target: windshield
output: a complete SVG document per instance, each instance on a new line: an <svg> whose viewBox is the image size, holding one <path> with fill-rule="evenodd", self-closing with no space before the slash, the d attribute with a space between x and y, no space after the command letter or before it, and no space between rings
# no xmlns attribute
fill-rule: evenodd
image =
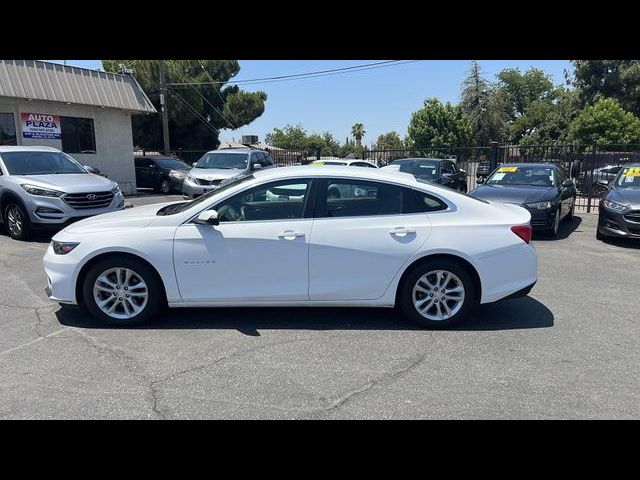
<svg viewBox="0 0 640 480"><path fill-rule="evenodd" d="M246 169L249 155L250 154L244 153L220 152L206 153L197 163L194 168L213 169Z"/></svg>
<svg viewBox="0 0 640 480"><path fill-rule="evenodd" d="M487 179L486 184L490 185L511 186L533 186L550 187L555 186L555 173L553 167L539 165L541 166L501 166Z"/></svg>
<svg viewBox="0 0 640 480"><path fill-rule="evenodd" d="M640 189L640 166L631 166L623 169L615 181L616 188L621 188Z"/></svg>
<svg viewBox="0 0 640 480"><path fill-rule="evenodd" d="M394 161L389 165L399 166L399 171L402 172L411 174L420 179L432 180L437 179L438 162L433 160L415 160L398 160Z"/></svg>
<svg viewBox="0 0 640 480"><path fill-rule="evenodd" d="M248 175L239 178L205 194L192 201L176 203L164 207L157 212L157 215L172 215L182 212L206 202L220 194L242 183L255 178L253 175Z"/></svg>
<svg viewBox="0 0 640 480"><path fill-rule="evenodd" d="M185 163L179 160L175 159L156 159L156 163L162 168L167 169L190 169L190 167Z"/></svg>
<svg viewBox="0 0 640 480"><path fill-rule="evenodd" d="M80 164L64 153L58 152L21 151L23 152L5 152L0 155L10 175L35 175L58 174L86 174L88 173Z"/></svg>

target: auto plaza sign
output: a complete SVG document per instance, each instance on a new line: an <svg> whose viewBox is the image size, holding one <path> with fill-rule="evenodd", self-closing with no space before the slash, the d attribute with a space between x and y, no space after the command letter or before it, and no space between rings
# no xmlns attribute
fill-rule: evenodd
<svg viewBox="0 0 640 480"><path fill-rule="evenodd" d="M61 139L60 115L52 115L32 113L21 113L22 132L23 138L44 139Z"/></svg>

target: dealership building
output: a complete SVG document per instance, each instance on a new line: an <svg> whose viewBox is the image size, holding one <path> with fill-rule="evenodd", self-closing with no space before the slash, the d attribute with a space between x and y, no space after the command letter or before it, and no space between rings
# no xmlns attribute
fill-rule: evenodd
<svg viewBox="0 0 640 480"><path fill-rule="evenodd" d="M130 76L33 60L0 60L0 145L21 145L50 146L60 149L82 163L99 169L102 174L118 182L124 193L136 193L131 116L141 114L155 114L157 111L136 80Z"/></svg>

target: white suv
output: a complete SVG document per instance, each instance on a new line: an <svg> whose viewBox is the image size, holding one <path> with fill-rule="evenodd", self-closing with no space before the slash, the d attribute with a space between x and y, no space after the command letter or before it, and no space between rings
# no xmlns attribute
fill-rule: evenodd
<svg viewBox="0 0 640 480"><path fill-rule="evenodd" d="M69 156L54 148L48 147L0 146L0 221L4 223L8 234L15 239L24 240L28 238L33 226L61 226L72 221L91 216L124 209L124 198L116 182L101 176L89 173L86 168Z"/></svg>

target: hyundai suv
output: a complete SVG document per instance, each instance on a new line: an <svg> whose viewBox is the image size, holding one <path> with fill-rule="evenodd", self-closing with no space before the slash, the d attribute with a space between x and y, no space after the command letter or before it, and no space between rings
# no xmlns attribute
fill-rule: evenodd
<svg viewBox="0 0 640 480"><path fill-rule="evenodd" d="M50 227L61 226L75 220L99 214L124 209L124 198L117 183L112 180L88 172L86 168L65 153L50 147L0 146L0 220L12 238L20 240L28 239L33 227Z"/></svg>

